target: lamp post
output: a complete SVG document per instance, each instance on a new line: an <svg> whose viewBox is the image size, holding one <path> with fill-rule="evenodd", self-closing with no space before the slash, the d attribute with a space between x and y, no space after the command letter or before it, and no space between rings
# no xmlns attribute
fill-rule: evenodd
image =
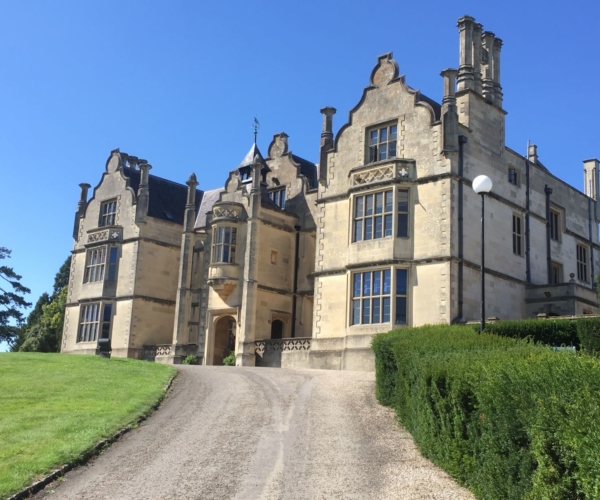
<svg viewBox="0 0 600 500"><path fill-rule="evenodd" d="M484 241L484 233L485 229L484 222L484 205L485 195L491 191L492 187L492 182L490 178L484 175L478 175L473 181L472 186L474 191L481 196L481 314L480 331L483 332L485 325L485 281L484 266L485 262Z"/></svg>

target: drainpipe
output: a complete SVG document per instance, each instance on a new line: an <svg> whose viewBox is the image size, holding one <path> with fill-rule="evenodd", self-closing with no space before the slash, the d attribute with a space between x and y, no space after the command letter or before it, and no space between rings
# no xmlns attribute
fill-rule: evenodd
<svg viewBox="0 0 600 500"><path fill-rule="evenodd" d="M526 281L529 286L531 283L531 272L530 249L530 164L528 160L525 160L526 172L526 202L525 225L526 253Z"/></svg>
<svg viewBox="0 0 600 500"><path fill-rule="evenodd" d="M291 330L291 337L295 338L296 322L297 298L297 285L298 281L299 261L299 242L301 226L297 225L293 227L296 231L295 236L295 251L294 268L293 291L292 313Z"/></svg>
<svg viewBox="0 0 600 500"><path fill-rule="evenodd" d="M594 263L593 250L592 227L592 198L588 197L588 211L589 239L590 257L591 283L592 289L595 289Z"/></svg>
<svg viewBox="0 0 600 500"><path fill-rule="evenodd" d="M547 221L546 226L547 260L547 283L551 285L551 278L552 274L551 265L551 232L550 209L550 196L553 191L546 184L544 190L546 197L546 217Z"/></svg>
<svg viewBox="0 0 600 500"><path fill-rule="evenodd" d="M451 323L455 323L464 319L463 310L464 258L464 209L463 205L464 199L463 191L464 187L463 183L464 167L464 146L467 142L467 136L459 135L458 140L459 157L458 160L458 173L459 177L458 192L458 259L458 307L457 316Z"/></svg>

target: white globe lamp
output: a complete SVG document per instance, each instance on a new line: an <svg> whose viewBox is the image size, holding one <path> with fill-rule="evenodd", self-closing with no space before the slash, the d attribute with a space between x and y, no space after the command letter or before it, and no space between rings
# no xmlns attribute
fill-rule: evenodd
<svg viewBox="0 0 600 500"><path fill-rule="evenodd" d="M473 181L472 186L475 193L480 194L485 194L489 193L492 189L493 185L492 180L488 176L484 175L478 175Z"/></svg>

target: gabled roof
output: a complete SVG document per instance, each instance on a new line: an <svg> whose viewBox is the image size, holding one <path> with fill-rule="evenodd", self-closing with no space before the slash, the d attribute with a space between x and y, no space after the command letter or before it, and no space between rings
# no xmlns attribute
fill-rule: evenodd
<svg viewBox="0 0 600 500"><path fill-rule="evenodd" d="M184 221L185 209L187 201L187 186L152 175L149 175L149 197L148 216L182 225ZM129 178L131 187L137 195L140 182L140 171L127 167L123 167L123 172L125 176ZM196 191L196 211L198 211L202 201L204 192L198 189Z"/></svg>
<svg viewBox="0 0 600 500"><path fill-rule="evenodd" d="M219 199L220 195L226 189L222 188L215 189L204 192L194 227L197 229L206 227L206 217L207 213L211 211L214 205Z"/></svg>
<svg viewBox="0 0 600 500"><path fill-rule="evenodd" d="M317 168L315 164L296 155L291 154L293 161L300 165L300 173L308 178L309 182L309 187L313 188L317 186Z"/></svg>

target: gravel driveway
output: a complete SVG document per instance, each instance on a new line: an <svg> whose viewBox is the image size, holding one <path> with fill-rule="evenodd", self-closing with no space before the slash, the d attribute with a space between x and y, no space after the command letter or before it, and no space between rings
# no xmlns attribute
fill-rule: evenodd
<svg viewBox="0 0 600 500"><path fill-rule="evenodd" d="M242 499L247 500L270 499L474 499L468 491L458 486L442 471L420 456L409 434L399 427L392 411L377 404L374 397L374 373L315 370L182 366L171 392L159 410L136 430L130 432L89 464L67 474L62 482L56 483L35 498L70 499Z"/></svg>

